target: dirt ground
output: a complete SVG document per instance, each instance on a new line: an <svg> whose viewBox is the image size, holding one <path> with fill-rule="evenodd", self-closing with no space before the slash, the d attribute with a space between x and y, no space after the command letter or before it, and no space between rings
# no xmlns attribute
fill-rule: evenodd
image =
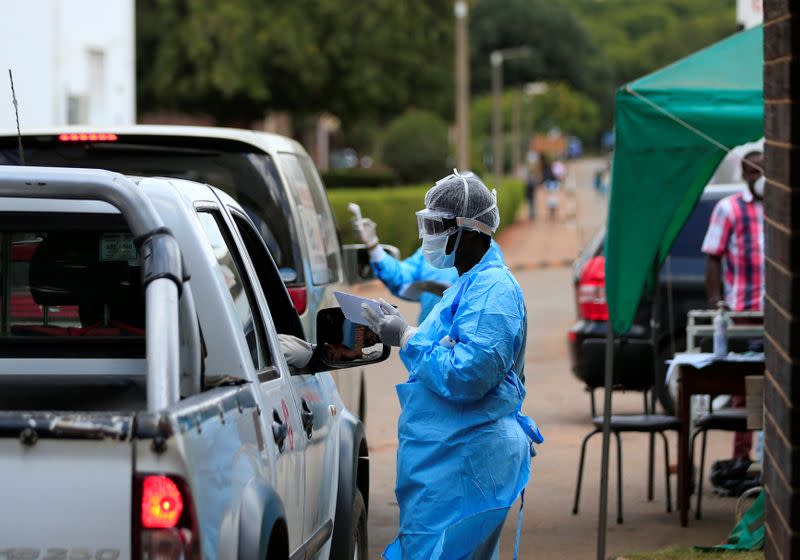
<svg viewBox="0 0 800 560"><path fill-rule="evenodd" d="M525 293L529 317L529 329L526 359L527 395L523 410L538 422L546 439L533 463L533 474L527 490L523 519L520 557L526 559L574 559L595 557L599 487L600 436L589 444L579 515L571 514L581 438L591 430L589 396L569 369L566 332L576 318L571 269L560 263L575 257L579 249L605 220L605 201L591 189L591 172L603 162L586 159L571 166L571 177L561 195L558 219L551 221L540 219L532 224L524 220L506 229L498 240ZM624 524L616 525L616 451L612 444L608 543L607 554L611 558L625 553L653 551L673 546L707 545L723 541L732 527L735 499L713 496L707 483L703 503L704 519L696 522L692 516L688 528L680 528L677 512L666 513L662 446L656 448L655 501L646 501L647 437L633 434L623 437L623 492ZM367 370L367 431L370 444L371 481L369 522L370 558L376 558L397 533L398 508L394 495L397 420L400 411L394 387L408 377L395 352L389 361ZM731 456L732 435L723 433L710 433L707 462ZM501 547L501 558L512 558L517 518L518 504L507 519ZM641 394L614 394L614 412L641 413ZM406 317L417 317L418 307L392 298ZM677 459L676 436L669 438L672 463ZM677 479L672 475L673 502L677 492ZM365 290L388 297L381 287ZM597 393L597 402L602 404L602 392ZM539 197L542 211L545 197Z"/></svg>

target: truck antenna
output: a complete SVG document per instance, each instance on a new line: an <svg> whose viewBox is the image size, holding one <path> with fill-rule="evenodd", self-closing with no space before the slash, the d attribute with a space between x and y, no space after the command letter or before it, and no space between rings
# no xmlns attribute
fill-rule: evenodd
<svg viewBox="0 0 800 560"><path fill-rule="evenodd" d="M18 138L18 145L19 157L20 165L25 165L24 155L20 125L19 117L18 104L16 97L13 79L12 71L9 67L9 77L10 81L13 105L14 106L16 122Z"/></svg>

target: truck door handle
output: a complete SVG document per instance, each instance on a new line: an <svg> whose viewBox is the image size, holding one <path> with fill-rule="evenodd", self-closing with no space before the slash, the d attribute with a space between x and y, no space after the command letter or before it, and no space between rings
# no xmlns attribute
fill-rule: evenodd
<svg viewBox="0 0 800 560"><path fill-rule="evenodd" d="M272 431L274 440L278 447L280 453L284 451L284 444L288 434L288 429L285 423L281 419L277 411L273 409L273 414Z"/></svg>
<svg viewBox="0 0 800 560"><path fill-rule="evenodd" d="M302 405L301 416L304 429L308 438L311 439L313 430L314 415L304 398L301 402Z"/></svg>

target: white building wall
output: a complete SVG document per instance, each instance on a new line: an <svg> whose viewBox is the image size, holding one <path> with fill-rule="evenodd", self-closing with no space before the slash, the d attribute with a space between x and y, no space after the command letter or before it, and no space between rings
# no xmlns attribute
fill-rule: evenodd
<svg viewBox="0 0 800 560"><path fill-rule="evenodd" d="M0 21L0 131L15 128L7 69L13 70L22 128L26 129L73 124L84 124L97 126L134 124L136 120L135 75L135 23L134 0L28 0L17 3Z"/></svg>

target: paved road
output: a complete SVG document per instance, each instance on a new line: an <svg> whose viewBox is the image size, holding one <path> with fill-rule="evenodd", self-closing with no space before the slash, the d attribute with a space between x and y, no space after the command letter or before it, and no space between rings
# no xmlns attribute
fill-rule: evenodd
<svg viewBox="0 0 800 560"><path fill-rule="evenodd" d="M529 315L529 335L526 359L527 391L524 410L540 424L546 440L533 464L534 474L528 488L523 524L521 557L551 559L593 558L595 549L598 505L600 438L595 439L588 455L581 514L572 517L571 510L580 441L589 430L589 400L581 385L570 373L566 352L566 331L575 319L570 269L562 267L519 271L517 277L525 294ZM665 513L662 454L659 448L656 457L656 501L646 502L646 437L630 435L623 441L624 507L626 521L621 527L614 524L614 507L610 507L609 555L635 551L655 550L672 545L711 544L721 541L730 529L734 502L707 494L704 498L705 519L683 530L679 526L677 515ZM378 558L384 546L396 535L398 511L394 491L397 419L400 411L394 387L408 377L395 352L389 361L367 371L368 402L367 411L367 428L371 457L371 477L369 529L371 558ZM589 189L590 173L596 162L588 161L575 169L576 196L567 195L561 209L576 207L574 212L565 211L563 219L544 230L545 224L529 226L526 236L520 231L515 239L526 239L524 250L530 253L543 243L528 238L544 235L560 244L565 256L575 255L579 236L587 236L603 222L604 206ZM724 457L730 451L731 435L713 433L709 438L709 459ZM515 509L507 521L502 543L501 558L511 558L517 517ZM641 398L639 394L615 396L615 412L641 412ZM418 309L400 301L400 310L407 317L416 317ZM609 492L614 496L617 481L613 477ZM674 462L676 441L672 438L671 452ZM511 246L503 248L508 254L516 251ZM673 477L673 495L677 483Z"/></svg>

